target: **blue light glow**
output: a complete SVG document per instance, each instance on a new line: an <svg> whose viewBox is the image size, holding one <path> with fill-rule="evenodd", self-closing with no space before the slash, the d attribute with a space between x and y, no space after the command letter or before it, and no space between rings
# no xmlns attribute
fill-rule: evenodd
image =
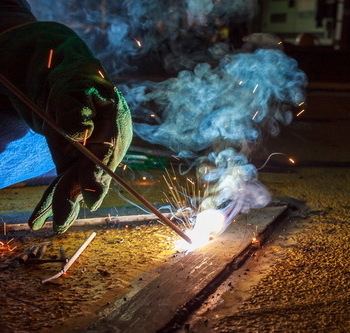
<svg viewBox="0 0 350 333"><path fill-rule="evenodd" d="M1 172L0 183L0 189L22 181L41 175L55 168L55 166L53 162L45 139L42 135L37 134L29 130L25 136L8 144L6 150L0 154L0 168Z"/></svg>

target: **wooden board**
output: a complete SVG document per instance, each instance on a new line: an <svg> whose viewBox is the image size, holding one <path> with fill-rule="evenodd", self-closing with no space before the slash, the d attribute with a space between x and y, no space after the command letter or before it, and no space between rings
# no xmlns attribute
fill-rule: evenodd
<svg viewBox="0 0 350 333"><path fill-rule="evenodd" d="M186 306L194 299L201 298L200 293L217 279L221 280L229 265L238 265L237 258L247 259L258 247L257 242L251 247L253 237L259 238L261 242L270 234L270 227L287 210L286 206L266 208L252 211L248 214L241 215L236 221L232 222L228 229L205 247L190 253L181 255L177 259L167 263L159 273L159 275L152 280L134 295L130 295L117 303L114 310L91 328L91 332L105 332L111 329L115 332L131 333L156 332L168 325L173 319L175 314L186 310Z"/></svg>

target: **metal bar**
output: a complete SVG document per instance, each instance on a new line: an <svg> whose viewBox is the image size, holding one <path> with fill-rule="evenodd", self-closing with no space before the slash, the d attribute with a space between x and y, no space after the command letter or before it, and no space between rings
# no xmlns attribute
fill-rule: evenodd
<svg viewBox="0 0 350 333"><path fill-rule="evenodd" d="M60 271L56 274L42 281L43 284L59 277L68 271L68 270L80 255L86 248L94 238L96 236L96 232L93 232L88 238L75 253L68 261L64 266L61 271Z"/></svg>
<svg viewBox="0 0 350 333"><path fill-rule="evenodd" d="M180 236L184 239L191 244L192 242L190 238L178 227L155 208L151 203L138 193L131 187L120 177L114 172L110 169L92 153L80 143L72 139L65 133L61 129L54 121L49 115L48 115L25 94L20 90L13 84L4 76L0 72L0 82L24 103L36 113L40 117L48 124L58 133L67 139L70 143L87 157L93 162L100 167L114 180L133 196L147 207L151 211L163 222L176 232Z"/></svg>
<svg viewBox="0 0 350 333"><path fill-rule="evenodd" d="M133 225L137 223L143 224L145 222L154 221L158 219L156 215L152 214L138 214L136 215L114 216L92 218L78 219L74 222L74 227L91 226L123 226L128 224ZM24 231L31 230L27 223L15 223L17 224L8 223L7 226L8 234L18 231ZM47 221L41 229L52 229L52 221ZM164 213L163 215L168 218L170 218L174 215L170 213Z"/></svg>

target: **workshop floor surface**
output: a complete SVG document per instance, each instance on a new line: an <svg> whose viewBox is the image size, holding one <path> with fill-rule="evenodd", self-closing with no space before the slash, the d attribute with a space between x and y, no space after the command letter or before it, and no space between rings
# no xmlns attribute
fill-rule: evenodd
<svg viewBox="0 0 350 333"><path fill-rule="evenodd" d="M297 216L282 226L266 246L240 270L233 274L198 313L192 316L188 323L191 333L231 332L350 332L350 326L350 261L350 168L298 168L294 174L265 174L261 177L274 194L278 196L286 195L305 200L309 208L308 213Z"/></svg>
<svg viewBox="0 0 350 333"><path fill-rule="evenodd" d="M261 179L276 197L294 197L306 201L314 213L289 226L285 226L286 230L266 252L265 265L261 257L250 271L235 281L236 295L226 294L224 301L215 314L215 318L209 331L213 329L224 332L226 326L245 331L244 327L252 327L251 331L262 327L261 321L270 321L269 325L276 328L276 319L281 330L291 320L303 330L307 321L318 327L329 327L330 321L334 328L340 322L350 328L348 320L350 314L348 306L349 296L346 291L350 284L349 274L350 268L348 259L350 232L349 222L350 172L349 168L295 168L292 173L261 173ZM44 285L40 281L58 272L61 268L60 264L26 265L1 271L0 287L2 291L0 324L6 332L23 331L35 331L70 332L80 330L94 322L103 309L124 296L143 273L160 267L176 254L173 231L157 223L152 226L141 226L118 229L97 229L97 236L65 276ZM72 255L93 230L80 228L59 236L53 236L49 230L39 236L31 235L14 239L10 245L23 249L31 245L53 241L45 257L54 258L59 257L59 248L63 245L68 256ZM229 309L230 314L237 303L242 307L235 315L219 317ZM292 311L289 319L280 314ZM193 332L204 332L203 326Z"/></svg>

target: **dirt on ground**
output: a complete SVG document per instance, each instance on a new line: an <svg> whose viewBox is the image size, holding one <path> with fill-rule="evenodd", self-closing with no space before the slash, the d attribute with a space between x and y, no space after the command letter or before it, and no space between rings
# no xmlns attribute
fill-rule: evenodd
<svg viewBox="0 0 350 333"><path fill-rule="evenodd" d="M88 229L72 230L68 233L58 236L49 231L42 232L38 235L14 236L8 247L12 249L17 246L12 252L6 251L1 252L0 284L1 292L0 299L1 309L0 326L2 332L31 332L35 331L72 332L83 328L95 320L98 313L115 300L120 299L129 291L133 280L138 279L143 272L153 269L162 264L174 254L173 237L172 230L156 223L150 226L125 227L121 229L93 229L98 233L90 244L68 271L62 277L43 284L41 281L61 271L63 263L31 264L22 263L5 268L5 263L14 258L25 249L33 245L41 245L47 242L53 242L42 259L56 259L60 257L60 248L63 247L70 258L93 231ZM2 241L6 243L12 238Z"/></svg>
<svg viewBox="0 0 350 333"><path fill-rule="evenodd" d="M308 203L309 208L306 214L297 212L286 224L282 225L268 244L239 271L232 276L188 323L191 333L227 332L350 332L350 297L349 293L350 283L350 264L349 260L350 246L350 170L346 168L296 168L294 172L286 174L262 173L261 178L275 196L293 196Z"/></svg>

